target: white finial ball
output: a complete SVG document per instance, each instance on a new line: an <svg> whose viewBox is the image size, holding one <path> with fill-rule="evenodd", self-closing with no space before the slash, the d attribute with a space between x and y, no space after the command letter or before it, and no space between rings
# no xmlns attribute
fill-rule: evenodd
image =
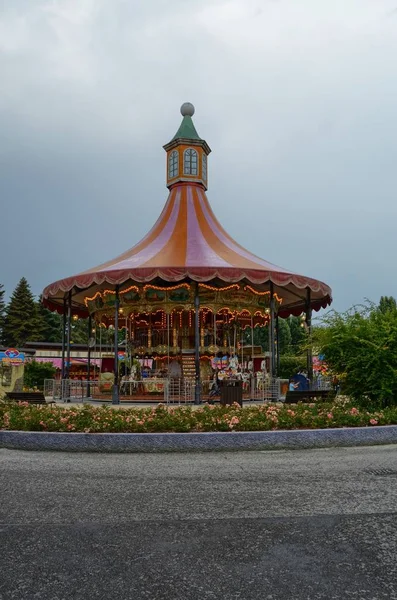
<svg viewBox="0 0 397 600"><path fill-rule="evenodd" d="M188 116L192 117L194 115L195 111L194 105L193 104L189 102L184 102L186 103L182 104L180 111L183 117L184 116Z"/></svg>

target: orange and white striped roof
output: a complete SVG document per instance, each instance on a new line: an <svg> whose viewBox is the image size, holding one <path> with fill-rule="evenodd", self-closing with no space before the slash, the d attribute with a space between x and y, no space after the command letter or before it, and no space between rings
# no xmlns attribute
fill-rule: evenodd
<svg viewBox="0 0 397 600"><path fill-rule="evenodd" d="M43 296L48 306L59 304L65 293L73 289L76 293L76 302L80 305L79 290L96 289L133 282L148 282L158 280L173 282L184 280L202 281L219 280L230 282L247 281L262 288L272 282L283 300L283 310L290 313L299 313L302 309L307 288L311 289L311 302L314 309L327 306L331 301L331 289L322 282L293 273L259 258L241 246L225 231L213 213L204 189L199 183L180 183L172 187L162 213L153 227L143 239L129 250L112 260L72 277L55 282L44 290Z"/></svg>

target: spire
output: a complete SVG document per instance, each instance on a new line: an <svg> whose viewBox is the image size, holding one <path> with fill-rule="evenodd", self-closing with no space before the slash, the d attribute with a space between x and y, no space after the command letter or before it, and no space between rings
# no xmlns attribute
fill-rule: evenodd
<svg viewBox="0 0 397 600"><path fill-rule="evenodd" d="M195 109L191 103L187 102L182 105L180 110L183 117L181 124L177 132L173 138L173 140L180 139L180 138L185 139L201 140L201 139L196 130L193 122L192 117L194 115Z"/></svg>
<svg viewBox="0 0 397 600"><path fill-rule="evenodd" d="M183 118L180 127L170 142L163 147L167 153L167 186L169 188L179 182L199 183L207 190L207 157L211 151L206 141L200 138L195 128L192 118L195 112L193 104L187 102L182 105L180 110Z"/></svg>

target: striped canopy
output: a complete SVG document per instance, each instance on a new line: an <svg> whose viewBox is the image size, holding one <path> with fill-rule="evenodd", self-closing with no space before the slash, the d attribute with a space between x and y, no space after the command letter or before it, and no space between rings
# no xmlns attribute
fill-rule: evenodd
<svg viewBox="0 0 397 600"><path fill-rule="evenodd" d="M268 289L271 281L274 285L274 289L283 299L280 315L299 314L304 310L308 289L312 308L317 310L331 303L331 289L325 284L317 280L299 275L261 259L239 245L223 228L212 211L203 186L197 183L180 182L171 187L168 199L160 216L154 226L143 239L129 250L112 260L74 276L60 280L48 286L43 293L44 302L49 308L56 309L62 305L65 293L73 289L73 305L85 312L84 297L106 288L113 289L116 285L127 286L134 282L177 282L189 280L198 282L219 281L232 283L239 282L248 282L258 289Z"/></svg>

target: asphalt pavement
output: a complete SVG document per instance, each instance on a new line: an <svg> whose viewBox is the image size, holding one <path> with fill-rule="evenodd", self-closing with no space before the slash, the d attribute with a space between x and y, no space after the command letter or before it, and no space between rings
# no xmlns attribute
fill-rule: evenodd
<svg viewBox="0 0 397 600"><path fill-rule="evenodd" d="M0 450L0 600L140 599L305 600L335 599L397 600L397 446L297 451L171 454L75 454Z"/></svg>

